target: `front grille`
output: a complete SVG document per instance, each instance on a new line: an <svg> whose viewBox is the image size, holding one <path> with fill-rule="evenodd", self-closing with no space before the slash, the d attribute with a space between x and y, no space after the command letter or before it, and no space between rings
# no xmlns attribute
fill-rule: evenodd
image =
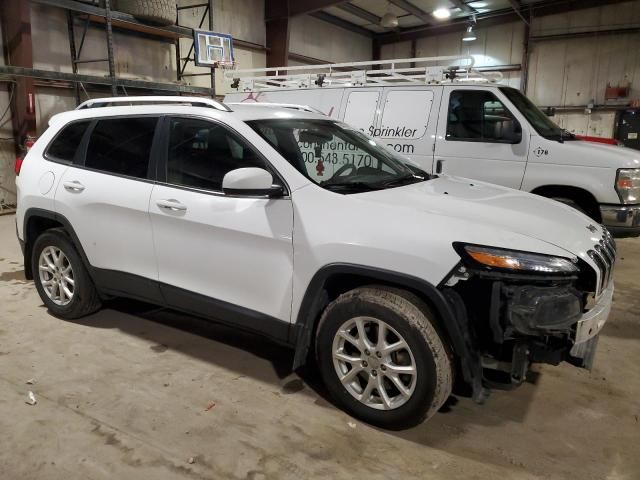
<svg viewBox="0 0 640 480"><path fill-rule="evenodd" d="M616 245L614 240L610 233L605 229L601 239L592 249L587 252L597 266L599 271L599 282L596 294L597 296L607 288L613 276L613 269L616 259Z"/></svg>

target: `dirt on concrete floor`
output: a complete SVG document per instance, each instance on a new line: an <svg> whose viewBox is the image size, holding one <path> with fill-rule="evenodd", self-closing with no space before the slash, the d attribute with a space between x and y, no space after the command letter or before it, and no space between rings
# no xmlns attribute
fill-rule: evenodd
<svg viewBox="0 0 640 480"><path fill-rule="evenodd" d="M619 240L620 259L616 275L616 292L613 313L602 334L593 372L582 371L569 365L536 367L535 380L512 392L494 392L484 407L463 398L427 423L403 432L383 431L358 422L330 404L313 376L302 379L290 371L292 353L254 336L244 335L191 317L132 302L116 301L92 316L74 322L55 319L44 308L32 283L25 280L12 216L0 217L0 479L217 479L394 478L465 479L640 479L640 240ZM38 402L33 406L26 404L28 392L33 391Z"/></svg>

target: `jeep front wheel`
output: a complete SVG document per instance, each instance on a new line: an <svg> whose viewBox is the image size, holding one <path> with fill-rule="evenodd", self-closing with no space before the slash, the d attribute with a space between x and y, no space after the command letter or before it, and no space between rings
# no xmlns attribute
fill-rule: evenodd
<svg viewBox="0 0 640 480"><path fill-rule="evenodd" d="M400 289L384 287L362 287L343 294L327 307L320 321L316 343L319 368L329 391L336 402L351 414L369 423L389 429L404 428L418 423L434 414L448 398L452 387L452 365L445 346L433 325L433 316L427 305L415 295Z"/></svg>

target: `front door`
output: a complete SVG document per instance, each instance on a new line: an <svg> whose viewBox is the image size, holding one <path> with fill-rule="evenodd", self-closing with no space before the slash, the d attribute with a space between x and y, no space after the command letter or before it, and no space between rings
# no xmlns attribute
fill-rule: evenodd
<svg viewBox="0 0 640 480"><path fill-rule="evenodd" d="M515 109L509 108L509 103L499 91L480 87L456 86L446 86L438 124L438 132L435 150L435 173L442 173L476 179L509 187L519 189L525 172L529 139L526 125Z"/></svg>
<svg viewBox="0 0 640 480"><path fill-rule="evenodd" d="M227 172L241 167L260 167L273 171L266 161L238 135L225 126L212 121L193 117L166 118L167 152L165 164L160 166L158 184L154 186L149 206L162 293L170 306L226 321L279 338L285 337L290 319L293 267L293 208L289 197L274 199L259 197L227 196L222 191L222 179Z"/></svg>

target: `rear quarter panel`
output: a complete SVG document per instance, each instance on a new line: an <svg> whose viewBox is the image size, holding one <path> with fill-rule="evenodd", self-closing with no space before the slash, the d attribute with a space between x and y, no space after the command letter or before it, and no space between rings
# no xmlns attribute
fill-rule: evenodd
<svg viewBox="0 0 640 480"><path fill-rule="evenodd" d="M68 165L54 162L44 159L44 151L59 130L59 125L48 129L43 133L25 157L20 173L16 178L17 194L17 205L16 218L19 239L24 239L24 225L25 213L32 208L47 210L52 212L56 211L54 198L57 187Z"/></svg>

